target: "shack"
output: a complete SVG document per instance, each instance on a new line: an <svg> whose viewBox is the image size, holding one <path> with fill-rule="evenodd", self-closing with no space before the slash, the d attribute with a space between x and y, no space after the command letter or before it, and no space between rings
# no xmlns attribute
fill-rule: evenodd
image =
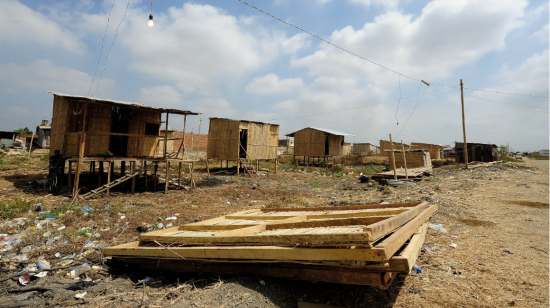
<svg viewBox="0 0 550 308"><path fill-rule="evenodd" d="M338 157L342 157L346 155L345 142L345 136L353 136L353 135L329 129L308 127L286 135L288 137L294 137L294 157L299 156L303 156L305 163L306 159L309 164L309 158L317 158L319 163L321 158L324 161L332 159L333 160Z"/></svg>
<svg viewBox="0 0 550 308"><path fill-rule="evenodd" d="M51 125L48 120L43 120L41 124L36 127L36 132L37 138L35 142L39 147L47 149L50 147L50 143Z"/></svg>
<svg viewBox="0 0 550 308"><path fill-rule="evenodd" d="M354 143L352 146L352 153L354 154L367 155L373 155L380 154L380 148L377 146L370 143Z"/></svg>
<svg viewBox="0 0 550 308"><path fill-rule="evenodd" d="M170 163L179 163L178 187L181 187L181 169L182 163L190 164L191 184L193 161L184 160L184 152L179 152L168 156L167 147L168 132L160 136L161 118L164 113L165 128L168 127L169 114L183 115L185 124L186 116L200 114L194 112L175 109L169 109L146 106L141 104L65 94L46 91L54 95L50 145L50 155L54 154L55 150L60 150L69 163L68 181L69 187L74 187L73 195L78 197L80 175L84 163L89 163L91 176L96 176L96 163L100 164L97 176L98 188L80 197L87 198L104 191L108 194L110 189L131 179L133 192L135 188L135 176L140 175L145 175L145 187L147 187L147 163L154 167L154 188L158 182L157 171L159 164L165 164L166 168L165 183L165 194L168 190ZM115 162L120 164L120 178L111 183ZM162 153L157 152L159 141L164 141ZM106 184L104 186L104 167L108 168ZM72 176L72 163L76 164L73 183ZM131 172L126 175L126 163L129 163ZM138 172L136 164L142 164Z"/></svg>
<svg viewBox="0 0 550 308"><path fill-rule="evenodd" d="M207 166L209 159L218 159L222 168L223 166L223 161L226 160L226 167L228 167L229 161L237 161L237 174L242 167L245 173L257 173L260 161L275 161L275 172L278 164L277 151L278 147L279 125L261 122L244 120L237 120L222 118L210 118L209 126L207 152Z"/></svg>
<svg viewBox="0 0 550 308"><path fill-rule="evenodd" d="M430 155L432 159L440 159L445 155L442 155L442 154L444 147L439 145L434 144L422 143L412 142L411 145L411 150L426 150L430 152Z"/></svg>
<svg viewBox="0 0 550 308"><path fill-rule="evenodd" d="M476 162L492 162L498 160L498 146L494 144L472 143L467 143L468 162L478 161ZM465 163L464 158L464 143L460 142L455 142L456 162L459 163Z"/></svg>
<svg viewBox="0 0 550 308"><path fill-rule="evenodd" d="M426 150L411 150L409 151L405 151L405 158L403 155L403 151L395 151L394 153L395 161L395 165L397 169L401 168L405 168L405 166L410 169L417 168L432 168L431 156L430 152ZM392 165L390 162L389 166L390 170L394 170ZM406 159L406 165L404 164Z"/></svg>
<svg viewBox="0 0 550 308"><path fill-rule="evenodd" d="M18 136L19 134L18 132L6 131L0 131L0 147L7 147L12 146L12 145Z"/></svg>

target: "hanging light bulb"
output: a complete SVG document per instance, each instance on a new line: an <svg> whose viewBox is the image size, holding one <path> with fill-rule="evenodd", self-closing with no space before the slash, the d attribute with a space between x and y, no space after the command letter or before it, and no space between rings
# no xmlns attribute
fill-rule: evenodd
<svg viewBox="0 0 550 308"><path fill-rule="evenodd" d="M151 27L155 26L154 25L153 19L153 15L151 13L149 16L148 26Z"/></svg>

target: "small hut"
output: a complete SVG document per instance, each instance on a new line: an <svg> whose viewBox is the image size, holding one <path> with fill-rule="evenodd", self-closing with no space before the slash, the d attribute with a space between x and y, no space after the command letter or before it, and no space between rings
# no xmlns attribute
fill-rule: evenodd
<svg viewBox="0 0 550 308"><path fill-rule="evenodd" d="M471 143L467 143L468 158L468 162L478 161L479 162L492 162L498 160L498 149L497 145L493 144ZM460 142L455 142L456 160L457 163L464 163L464 143Z"/></svg>
<svg viewBox="0 0 550 308"><path fill-rule="evenodd" d="M370 143L354 143L352 146L352 152L353 154L372 155L380 154L380 148Z"/></svg>
<svg viewBox="0 0 550 308"><path fill-rule="evenodd" d="M259 167L259 161L265 161L274 160L277 170L278 158L277 153L278 145L279 125L261 122L220 118L210 118L208 137L207 154L207 159L215 159L220 160L221 167L225 159L227 168L229 160L238 162L237 170L243 167L245 172L257 172ZM255 169L251 162L255 162Z"/></svg>
<svg viewBox="0 0 550 308"><path fill-rule="evenodd" d="M430 152L426 150L412 150L408 151L405 151L405 158L402 151L394 151L395 164L396 168L405 168L405 167L410 169L415 168L431 168L432 166ZM393 166L390 162L389 166L390 170L393 170Z"/></svg>
<svg viewBox="0 0 550 308"><path fill-rule="evenodd" d="M147 188L147 162L154 166L155 190L157 182L157 171L159 163L166 163L165 194L168 190L170 163L179 163L178 187L181 187L181 169L182 163L188 163L192 174L192 161L185 161L183 151L170 156L167 151L168 131L160 135L162 113L165 113L165 128L168 127L169 114L176 114L185 116L184 123L188 115L198 115L198 113L182 110L151 107L140 104L56 93L47 91L54 95L53 104L53 114L51 128L50 155L53 155L55 150L60 150L69 163L68 183L70 187L74 187L73 195L78 196L79 181L83 163L89 163L91 176L96 173L96 162L99 166L97 189L81 197L85 197L105 191L109 192L112 187L131 179L133 193L135 184L135 178L138 174L145 175L145 184ZM111 184L111 177L114 168L115 162L120 163L120 178ZM107 174L107 182L103 187L104 163L109 170ZM72 180L72 163L77 163L74 184ZM128 161L131 172L126 175L126 165ZM140 172L136 172L136 164L141 164ZM159 143L163 149L159 152Z"/></svg>
<svg viewBox="0 0 550 308"><path fill-rule="evenodd" d="M38 136L36 142L41 148L46 148L46 149L50 147L50 141L51 125L48 120L43 120L41 124L42 125L37 126L36 129L36 135Z"/></svg>
<svg viewBox="0 0 550 308"><path fill-rule="evenodd" d="M442 154L444 147L436 144L420 143L412 142L411 145L411 150L426 150L430 152L430 155L432 159L440 159L444 156Z"/></svg>
<svg viewBox="0 0 550 308"><path fill-rule="evenodd" d="M346 153L347 150L345 141L345 136L353 136L353 135L333 130L320 128L308 127L286 135L289 137L294 137L294 157L299 156L303 156L305 161L307 156L307 160L309 163L309 158L318 159L318 162L321 158L325 161L328 158L333 160L338 157L343 157Z"/></svg>

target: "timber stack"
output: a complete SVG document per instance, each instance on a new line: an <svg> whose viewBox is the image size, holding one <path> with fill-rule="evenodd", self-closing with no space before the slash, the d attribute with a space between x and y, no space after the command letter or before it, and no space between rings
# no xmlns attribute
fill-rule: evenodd
<svg viewBox="0 0 550 308"><path fill-rule="evenodd" d="M111 265L133 263L143 269L162 269L187 272L218 273L228 272L244 274L255 274L281 278L363 285L371 285L386 289L397 274L410 272L420 252L427 230L427 222L432 214L437 211L437 206L422 202L380 204L336 207L257 209L249 210L177 227L141 234L137 242L104 248L103 254L111 258Z"/></svg>

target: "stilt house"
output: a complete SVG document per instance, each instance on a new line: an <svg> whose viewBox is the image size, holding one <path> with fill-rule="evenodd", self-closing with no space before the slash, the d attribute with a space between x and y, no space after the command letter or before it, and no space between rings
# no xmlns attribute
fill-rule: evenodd
<svg viewBox="0 0 550 308"><path fill-rule="evenodd" d="M114 167L114 161L121 163L121 175L125 178L125 162L131 163L132 177L117 182L120 183L135 176L136 163L141 163L146 173L146 163L150 162L155 165L155 179L158 163L165 163L167 168L172 161L181 163L186 161L176 155L168 155L166 146L168 137L168 133L160 135L162 114L165 114L164 128L168 127L168 114L176 114L186 116L199 114L194 112L175 109L169 109L146 106L141 104L102 99L48 92L54 94L50 146L50 155L53 155L55 150L60 150L69 162L69 186L73 186L71 164L76 163L74 187L75 195L77 194L82 162L90 162L90 172L95 173L95 162L99 163L98 187L102 185L103 163L106 162L110 170ZM109 174L107 191L111 188L110 179L111 171ZM158 151L159 144L164 147L163 151ZM168 180L166 180L166 192L168 188Z"/></svg>
<svg viewBox="0 0 550 308"><path fill-rule="evenodd" d="M244 120L237 120L221 118L210 118L208 137L207 155L207 159L216 159L222 161L238 161L238 171L242 166L247 171L257 172L260 161L275 160L277 165L277 157L279 128L279 124L274 124ZM256 169L252 165L252 161L256 162Z"/></svg>
<svg viewBox="0 0 550 308"><path fill-rule="evenodd" d="M492 162L498 160L498 149L497 145L493 144L471 143L467 143L468 157L468 162L478 161L479 162ZM464 143L460 142L455 142L456 162L459 163L464 163Z"/></svg>
<svg viewBox="0 0 550 308"><path fill-rule="evenodd" d="M303 156L308 158L324 158L322 159L340 157L346 155L345 141L345 136L353 136L353 135L333 130L328 129L308 127L287 135L289 137L294 137L294 156Z"/></svg>

